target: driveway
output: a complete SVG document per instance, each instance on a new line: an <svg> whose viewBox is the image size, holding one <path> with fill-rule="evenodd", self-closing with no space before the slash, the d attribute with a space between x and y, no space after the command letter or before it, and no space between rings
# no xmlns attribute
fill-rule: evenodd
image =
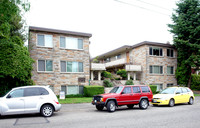
<svg viewBox="0 0 200 128"><path fill-rule="evenodd" d="M129 109L125 106L119 108L113 113L108 113L105 108L103 111L97 111L95 107L89 103L83 104L64 104L60 112L55 113L52 117L48 118L44 118L37 114L35 115L27 115L9 116L1 117L0 122L0 127L3 128L52 128L56 128L54 127L61 128L134 128L132 127L139 128L161 128L159 127L166 128L170 127L177 128L184 128L199 127L200 125L199 117L200 113L200 97L196 97L195 104L191 105L186 104L176 105L173 107L162 106L154 107L152 105L146 110L140 110L138 105L133 108L134 109Z"/></svg>

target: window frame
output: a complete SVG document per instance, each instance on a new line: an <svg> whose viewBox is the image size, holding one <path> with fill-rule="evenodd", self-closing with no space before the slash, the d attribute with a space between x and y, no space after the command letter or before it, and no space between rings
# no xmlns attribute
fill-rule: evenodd
<svg viewBox="0 0 200 128"><path fill-rule="evenodd" d="M62 73L84 73L84 62L74 61L66 61L60 60L60 71ZM78 64L77 70L78 68L78 72L68 72L67 68L68 64L67 62L72 62L72 68L73 66L73 62L77 62L78 63L77 66ZM65 65L66 71L64 72L61 70L62 69L61 64L61 62L65 62ZM80 63L82 63L82 72L80 72L81 67L80 69L79 67Z"/></svg>
<svg viewBox="0 0 200 128"><path fill-rule="evenodd" d="M174 58L175 56L174 52L175 54L174 49L167 48L167 54L166 52L167 57L168 57ZM169 51L169 57L168 55L168 49ZM173 51L173 56L171 56L172 54Z"/></svg>
<svg viewBox="0 0 200 128"><path fill-rule="evenodd" d="M36 34L36 46L39 47L53 48L54 46L53 39L53 35L49 34L38 34L40 33ZM45 41L46 43L45 39L45 36L51 36L52 40L52 47L48 46L45 46ZM38 35L43 35L44 37L44 46L38 45Z"/></svg>
<svg viewBox="0 0 200 128"><path fill-rule="evenodd" d="M83 38L71 37L64 36L60 36L59 39L59 48L62 49L76 50L84 50L84 39ZM67 42L66 38L78 39L77 40L77 48L67 48L67 45L66 40ZM65 47L61 47L61 38L65 38ZM82 49L79 49L79 40L82 40Z"/></svg>
<svg viewBox="0 0 200 128"><path fill-rule="evenodd" d="M151 46L149 48L149 56L163 57L163 48L159 47L155 47ZM159 49L159 55L154 55L153 53L155 52L153 50L155 49ZM162 52L162 56L161 54Z"/></svg>
<svg viewBox="0 0 200 128"><path fill-rule="evenodd" d="M47 59L38 59L37 62L37 72L53 72L54 70L53 71L54 67L53 64L53 60ZM45 61L45 70L43 71L39 71L39 65L38 61L40 60ZM46 71L46 61L52 61L52 71Z"/></svg>
<svg viewBox="0 0 200 128"><path fill-rule="evenodd" d="M153 74L153 75L163 75L163 65L149 65L149 74ZM157 66L159 67L159 73L154 73L154 67ZM151 70L151 67L152 67L152 70ZM161 70L161 67L162 67L162 70ZM162 71L162 73L160 71ZM153 71L151 72L151 71Z"/></svg>

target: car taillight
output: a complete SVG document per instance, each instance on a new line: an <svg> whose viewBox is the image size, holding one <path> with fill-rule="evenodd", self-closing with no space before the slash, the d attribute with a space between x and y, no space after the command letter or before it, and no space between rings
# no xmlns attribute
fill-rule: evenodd
<svg viewBox="0 0 200 128"><path fill-rule="evenodd" d="M58 104L60 103L54 100L55 103Z"/></svg>

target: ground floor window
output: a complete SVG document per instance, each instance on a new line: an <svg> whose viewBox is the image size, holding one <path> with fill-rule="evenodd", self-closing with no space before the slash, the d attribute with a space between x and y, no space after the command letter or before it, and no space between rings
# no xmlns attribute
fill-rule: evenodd
<svg viewBox="0 0 200 128"><path fill-rule="evenodd" d="M79 85L81 86L75 85L62 85L61 87L61 91L65 92L66 95L77 94L83 94L83 86Z"/></svg>
<svg viewBox="0 0 200 128"><path fill-rule="evenodd" d="M175 84L172 83L169 83L168 82L167 87L171 87Z"/></svg>

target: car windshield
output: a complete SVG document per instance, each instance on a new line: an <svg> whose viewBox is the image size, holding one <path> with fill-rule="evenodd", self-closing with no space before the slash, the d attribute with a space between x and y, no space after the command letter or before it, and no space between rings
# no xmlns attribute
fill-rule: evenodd
<svg viewBox="0 0 200 128"><path fill-rule="evenodd" d="M176 89L177 88L168 88L164 89L164 90L159 93L161 94L174 94L174 93Z"/></svg>
<svg viewBox="0 0 200 128"><path fill-rule="evenodd" d="M112 93L117 93L118 94L122 91L123 87L121 86L119 87L115 87L109 92Z"/></svg>

